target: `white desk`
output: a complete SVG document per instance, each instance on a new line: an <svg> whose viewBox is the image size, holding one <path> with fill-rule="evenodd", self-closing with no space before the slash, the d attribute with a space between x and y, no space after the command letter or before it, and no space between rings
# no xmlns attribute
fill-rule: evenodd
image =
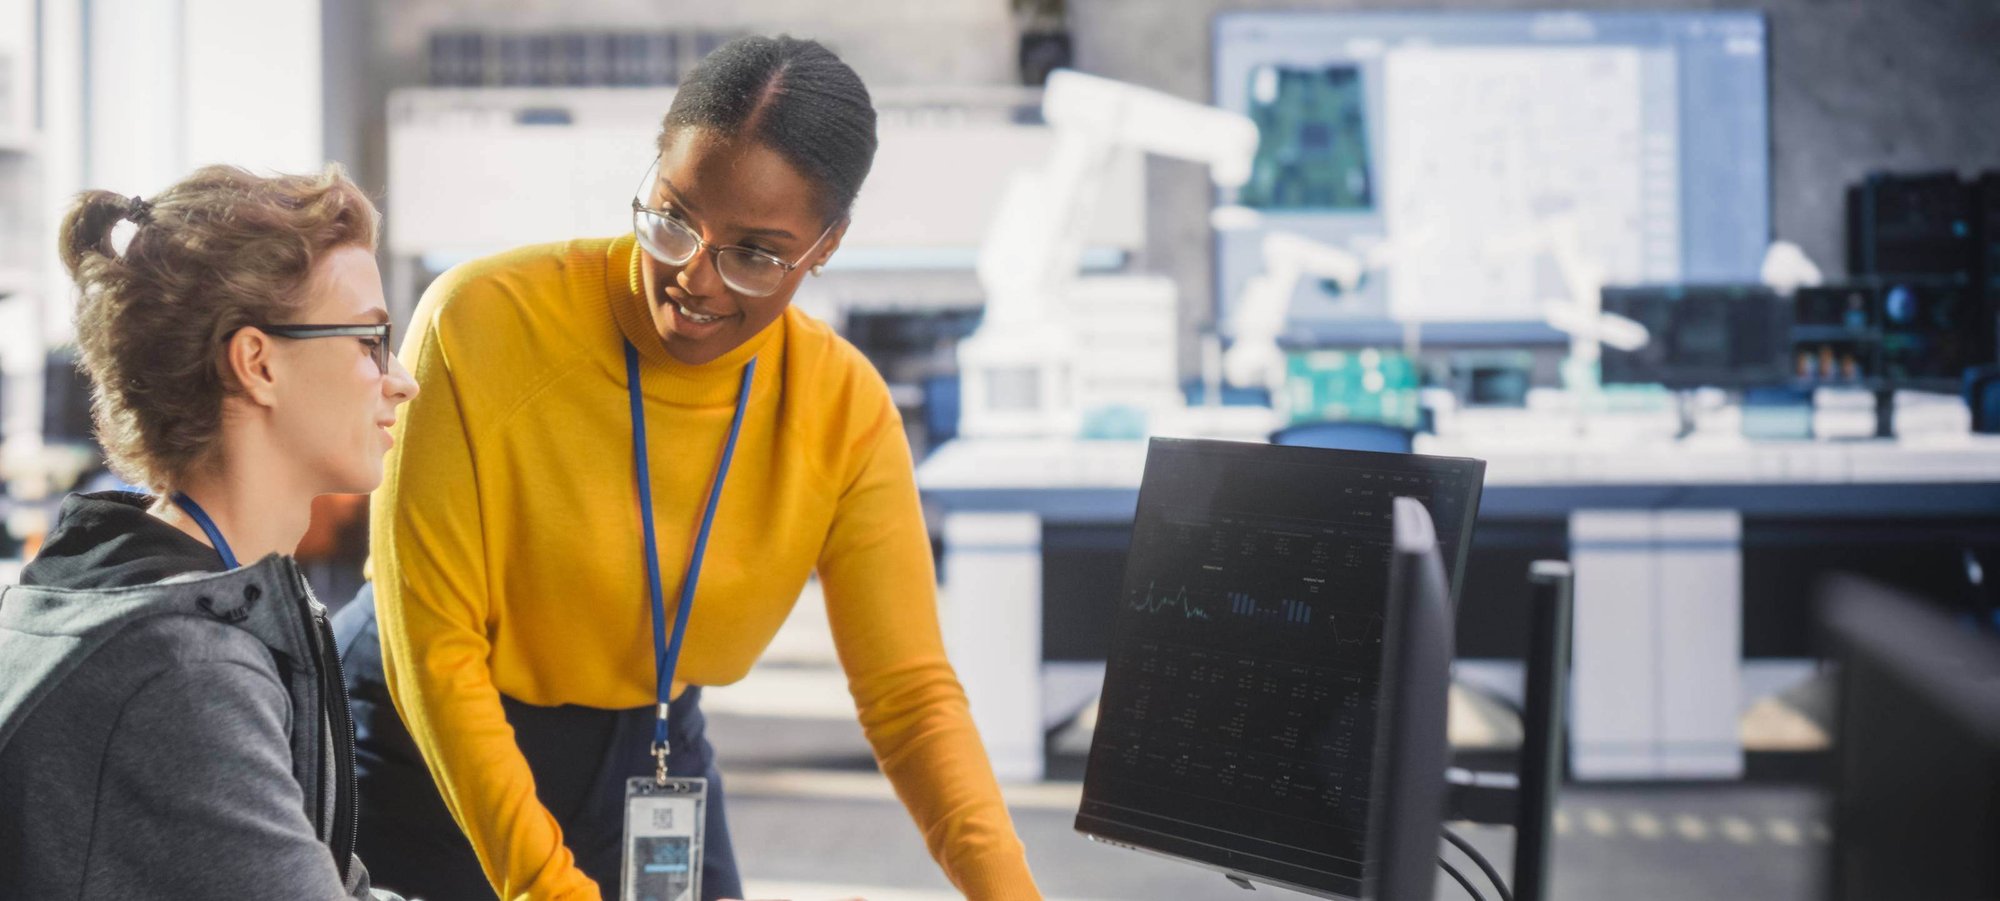
<svg viewBox="0 0 2000 901"><path fill-rule="evenodd" d="M1582 778L1726 778L1741 775L1743 757L1737 730L1741 609L1741 521L1746 516L1858 518L1995 515L2000 512L2000 438L1961 435L1899 441L1751 443L1738 439L1630 442L1536 438L1419 440L1419 452L1478 457L1489 462L1480 518L1567 520L1577 576L1571 733L1573 770ZM918 483L927 500L944 511L945 626L948 649L971 698L973 714L1002 779L1036 779L1043 775L1042 735L1049 722L1075 709L1077 693L1092 689L1090 669L1041 663L1041 524L1130 522L1143 470L1145 443L1062 440L959 440L941 448L918 468Z"/></svg>

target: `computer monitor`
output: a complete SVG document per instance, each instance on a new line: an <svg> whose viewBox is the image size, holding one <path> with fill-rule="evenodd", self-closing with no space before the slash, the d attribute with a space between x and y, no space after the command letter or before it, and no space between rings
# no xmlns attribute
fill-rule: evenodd
<svg viewBox="0 0 2000 901"><path fill-rule="evenodd" d="M1375 802L1370 807L1370 834L1376 846L1366 857L1361 897L1429 898L1436 879L1439 839L1446 794L1444 772L1451 759L1446 723L1453 647L1454 613L1450 600L1452 582L1446 579L1434 522L1420 500L1400 495L1393 500L1391 561L1385 615L1379 724L1384 736L1375 745Z"/></svg>
<svg viewBox="0 0 2000 901"><path fill-rule="evenodd" d="M1401 322L1421 321L1426 344L1567 340L1543 321L1543 304L1567 290L1539 229L1567 217L1580 239L1580 255L1616 284L1755 280L1772 233L1767 21L1759 11L1412 11L1245 11L1215 16L1212 96L1216 105L1251 116L1262 135L1251 178L1234 199L1263 214L1258 226L1216 233L1217 321L1227 325L1249 279L1264 271L1264 237L1279 231L1359 252L1387 243L1394 255L1355 290L1308 278L1290 299L1289 334L1305 344L1401 343Z"/></svg>
<svg viewBox="0 0 2000 901"><path fill-rule="evenodd" d="M1150 445L1076 829L1098 841L1186 860L1244 882L1266 882L1326 898L1427 897L1434 880L1446 761L1444 730L1453 598L1479 504L1485 464L1473 459L1155 438Z"/></svg>
<svg viewBox="0 0 2000 901"><path fill-rule="evenodd" d="M74 348L63 347L50 350L44 362L42 440L47 443L93 446L95 442L91 405L92 387L89 377L80 369Z"/></svg>
<svg viewBox="0 0 2000 901"><path fill-rule="evenodd" d="M1819 617L1838 674L1829 897L1835 901L1887 898L1916 898L1959 901L2000 897L2000 690L2000 642L1899 591L1853 576L1839 576L1821 587Z"/></svg>
<svg viewBox="0 0 2000 901"><path fill-rule="evenodd" d="M1744 284L1607 287L1602 290L1602 311L1636 321L1647 328L1650 340L1634 352L1605 347L1601 356L1602 379L1605 384L1659 383L1672 388L1721 387L1728 388L1784 384L1793 380L1792 337L1794 314L1791 302L1762 285Z"/></svg>

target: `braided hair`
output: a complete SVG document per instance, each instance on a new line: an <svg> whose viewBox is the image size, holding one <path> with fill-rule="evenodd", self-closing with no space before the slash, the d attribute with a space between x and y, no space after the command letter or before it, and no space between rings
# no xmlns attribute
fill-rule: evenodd
<svg viewBox="0 0 2000 901"><path fill-rule="evenodd" d="M853 69L818 42L788 37L746 36L729 41L706 56L681 83L663 121L656 147L663 153L671 137L683 128L707 129L721 135L750 137L774 150L821 190L816 203L825 222L846 217L871 167L877 145L876 114L867 89Z"/></svg>

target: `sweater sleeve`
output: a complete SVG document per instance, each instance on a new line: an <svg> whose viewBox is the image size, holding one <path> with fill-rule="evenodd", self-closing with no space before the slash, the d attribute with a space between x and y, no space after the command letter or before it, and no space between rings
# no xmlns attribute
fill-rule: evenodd
<svg viewBox="0 0 2000 901"><path fill-rule="evenodd" d="M83 890L84 897L176 896L180 897L333 899L348 898L333 857L306 816L304 795L291 766L288 695L271 674L235 661L203 661L169 668L147 682L126 701L105 758Z"/></svg>
<svg viewBox="0 0 2000 901"><path fill-rule="evenodd" d="M485 627L489 612L478 480L469 430L464 420L453 375L428 309L420 309L404 351L421 391L404 409L373 505L371 545L386 682L395 705L431 771L445 803L473 847L487 877L502 898L600 898L600 888L578 867L556 820L538 800L531 771L515 741L488 664L490 647Z"/></svg>
<svg viewBox="0 0 2000 901"><path fill-rule="evenodd" d="M971 900L1040 898L984 749L972 721L966 696L944 653L937 610L936 582L907 440L885 390L857 472L842 493L818 564L833 634L863 728L882 767L948 878Z"/></svg>

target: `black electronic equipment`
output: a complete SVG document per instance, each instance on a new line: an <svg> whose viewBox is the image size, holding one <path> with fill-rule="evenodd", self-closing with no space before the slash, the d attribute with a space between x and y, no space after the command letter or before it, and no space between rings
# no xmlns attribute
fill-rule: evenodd
<svg viewBox="0 0 2000 901"><path fill-rule="evenodd" d="M1976 275L1987 321L1987 329L1996 350L1986 362L2000 362L2000 170L1983 172L1975 184L1976 214L1974 218L1974 233L1977 244Z"/></svg>
<svg viewBox="0 0 2000 901"><path fill-rule="evenodd" d="M1944 391L1956 390L1965 370L1992 358L1992 329L1980 297L1969 280L1938 277L1912 278L1884 281L1879 288L1882 327L1881 380L1890 385L1929 387Z"/></svg>
<svg viewBox="0 0 2000 901"><path fill-rule="evenodd" d="M1074 52L1070 32L1060 29L1035 29L1022 32L1019 40L1017 58L1019 76L1024 86L1038 87L1045 86L1048 76L1057 69L1073 66Z"/></svg>
<svg viewBox="0 0 2000 901"><path fill-rule="evenodd" d="M1971 283L1943 277L1915 276L1800 289L1795 296L1797 319L1793 332L1793 377L1802 384L1956 391L1965 371L1993 359L1992 328L1984 305Z"/></svg>
<svg viewBox="0 0 2000 901"><path fill-rule="evenodd" d="M1939 609L1881 585L1842 575L1822 586L1818 615L1838 674L1837 732L1834 743L1833 832L1829 897L1838 901L1884 898L1917 898L1962 901L2000 897L2000 750L2000 642L1953 619Z"/></svg>
<svg viewBox="0 0 2000 901"><path fill-rule="evenodd" d="M1882 331L1880 293L1874 285L1842 284L1799 288L1795 295L1796 320L1794 329L1793 376L1802 383L1865 386L1873 384L1881 372Z"/></svg>
<svg viewBox="0 0 2000 901"><path fill-rule="evenodd" d="M1854 279L1880 287L1883 316L1882 380L1903 385L1927 381L1934 388L1958 380L1967 367L1994 362L2000 324L2000 252L2000 173L1987 173L1970 182L1953 172L1906 174L1877 172L1848 189L1848 268Z"/></svg>
<svg viewBox="0 0 2000 901"><path fill-rule="evenodd" d="M1450 359L1451 381L1454 393L1460 405L1467 407L1525 407L1527 394L1533 382L1534 358L1530 351L1486 351L1455 352Z"/></svg>
<svg viewBox="0 0 2000 901"><path fill-rule="evenodd" d="M1876 172L1849 188L1847 196L1848 234L1848 269L1851 275L1888 277L1931 276L1970 281L1977 253L1973 235L1974 201L1973 189L1954 172L1903 174Z"/></svg>
<svg viewBox="0 0 2000 901"><path fill-rule="evenodd" d="M1469 459L1193 440L1153 439L1149 449L1076 829L1097 841L1179 858L1221 872L1239 885L1258 880L1328 898L1429 898L1436 874L1448 752L1444 729L1455 588L1464 564L1483 484L1484 462Z"/></svg>
<svg viewBox="0 0 2000 901"><path fill-rule="evenodd" d="M1649 333L1647 344L1631 352L1605 347L1601 360L1603 382L1608 384L1657 383L1671 388L1740 387L1786 383L1793 378L1792 342L1793 304L1762 285L1746 284L1607 287L1602 290L1602 310L1641 323Z"/></svg>
<svg viewBox="0 0 2000 901"><path fill-rule="evenodd" d="M522 31L515 29L488 31L451 29L431 32L427 40L429 81L432 87L478 87L501 86L559 87L652 86L676 84L692 66L734 35L711 31L678 29L635 33L628 30L564 30Z"/></svg>

